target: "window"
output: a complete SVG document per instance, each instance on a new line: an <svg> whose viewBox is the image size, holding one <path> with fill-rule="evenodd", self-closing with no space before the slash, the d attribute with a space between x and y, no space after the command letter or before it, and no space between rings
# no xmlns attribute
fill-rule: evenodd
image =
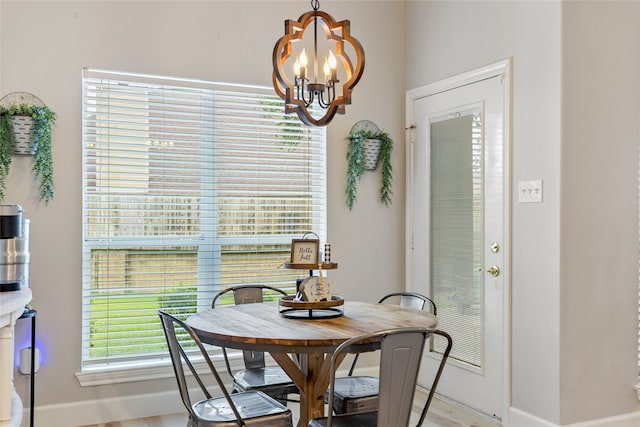
<svg viewBox="0 0 640 427"><path fill-rule="evenodd" d="M163 308L186 315L209 306L214 293L223 287L254 282L290 289L304 272L282 269L282 264L290 258L290 240L312 230L324 239L326 232L325 128L303 126L298 119L284 114L284 105L271 88L243 86L87 69L83 76L83 304L82 357L83 369L152 361L167 352L156 310Z"/></svg>

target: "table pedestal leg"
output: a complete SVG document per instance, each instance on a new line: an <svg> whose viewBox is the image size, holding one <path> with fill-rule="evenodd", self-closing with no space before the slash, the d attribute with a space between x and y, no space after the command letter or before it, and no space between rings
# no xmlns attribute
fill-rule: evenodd
<svg viewBox="0 0 640 427"><path fill-rule="evenodd" d="M301 370L306 376L307 380L305 386L305 405L302 404L302 396L301 399L300 418L303 419L303 408L306 407L305 425L308 424L308 420L310 419L324 416L324 397L328 382L328 375L323 375L322 372L324 370L328 371L328 367L330 359L323 354L306 354L300 358Z"/></svg>
<svg viewBox="0 0 640 427"><path fill-rule="evenodd" d="M328 386L330 369L331 354L317 353L302 353L296 355L297 363L287 354L281 353L271 353L272 357L283 369L290 377L300 390L300 418L298 423L298 427L307 427L309 419L321 417L325 416L324 405L324 397Z"/></svg>

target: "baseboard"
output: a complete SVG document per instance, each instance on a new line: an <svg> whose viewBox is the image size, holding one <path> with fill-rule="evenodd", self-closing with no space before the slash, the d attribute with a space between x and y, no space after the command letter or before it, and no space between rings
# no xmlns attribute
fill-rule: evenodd
<svg viewBox="0 0 640 427"><path fill-rule="evenodd" d="M640 426L640 412L635 412L617 416L566 425L564 427L635 427ZM503 425L506 427L510 426L515 427L562 427L559 425L534 416L525 412L512 407L509 411L509 421Z"/></svg>
<svg viewBox="0 0 640 427"><path fill-rule="evenodd" d="M186 411L180 399L177 389L163 392L128 396L121 398L110 398L82 401L60 404L35 406L34 415L35 425L41 425L74 427L121 421L159 415L182 413ZM25 409L22 421L28 420L29 414ZM215 393L216 389L211 391Z"/></svg>
<svg viewBox="0 0 640 427"><path fill-rule="evenodd" d="M571 424L566 427L635 427L640 426L640 412L635 412L616 416L603 419L593 420L579 423Z"/></svg>
<svg viewBox="0 0 640 427"><path fill-rule="evenodd" d="M508 420L502 424L506 427L510 426L527 427L559 427L558 425L537 417L513 407L509 408Z"/></svg>

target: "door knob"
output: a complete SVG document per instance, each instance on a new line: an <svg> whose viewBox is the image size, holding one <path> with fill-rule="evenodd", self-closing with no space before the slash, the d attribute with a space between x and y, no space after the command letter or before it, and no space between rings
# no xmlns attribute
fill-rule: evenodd
<svg viewBox="0 0 640 427"><path fill-rule="evenodd" d="M486 271L490 274L495 277L499 276L500 272L500 268L498 266L494 265L493 265Z"/></svg>

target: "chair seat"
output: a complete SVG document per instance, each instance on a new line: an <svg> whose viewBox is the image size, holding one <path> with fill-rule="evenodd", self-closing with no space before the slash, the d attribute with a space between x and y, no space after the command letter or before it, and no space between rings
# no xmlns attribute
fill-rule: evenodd
<svg viewBox="0 0 640 427"><path fill-rule="evenodd" d="M289 412L290 417L290 410L286 407L278 402L271 399L261 392L257 391L244 392L232 394L231 397L241 416L246 422L246 426L265 426L282 425L282 414ZM223 397L204 400L193 404L193 409L200 419L198 426L210 424L219 427L232 426L237 427L237 420L227 400ZM250 419L260 417L253 422Z"/></svg>
<svg viewBox="0 0 640 427"><path fill-rule="evenodd" d="M270 395L271 389L278 390L280 395L284 392L289 393L299 393L298 389L282 368L275 366L267 366L269 367L247 369L236 372L234 376L234 390L239 391L260 390ZM289 383L290 387L284 387Z"/></svg>
<svg viewBox="0 0 640 427"><path fill-rule="evenodd" d="M378 399L379 381L377 377L367 376L351 376L349 377L340 377L335 379L334 400L333 410L336 414L340 414L356 412L363 412L376 411L378 407Z"/></svg>
<svg viewBox="0 0 640 427"><path fill-rule="evenodd" d="M292 383L292 381L282 368L275 366L271 366L267 367L247 369L239 371L234 374L234 380L238 385L244 389L247 390L257 387L262 387L272 385L278 385L278 386L289 383Z"/></svg>
<svg viewBox="0 0 640 427"><path fill-rule="evenodd" d="M377 427L377 411L372 412L337 415L332 417L332 427ZM327 427L327 417L310 420L309 427Z"/></svg>

